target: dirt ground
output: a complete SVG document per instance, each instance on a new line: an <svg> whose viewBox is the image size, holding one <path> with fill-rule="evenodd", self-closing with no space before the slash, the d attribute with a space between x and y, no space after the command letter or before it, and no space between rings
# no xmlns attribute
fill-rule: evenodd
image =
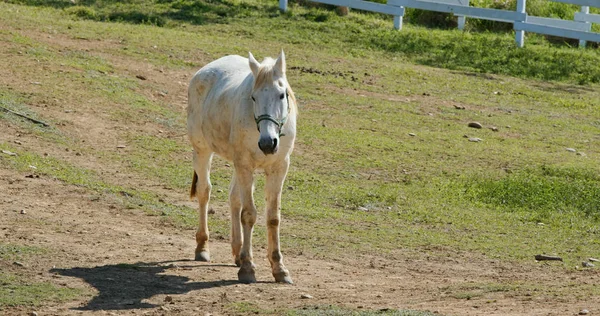
<svg viewBox="0 0 600 316"><path fill-rule="evenodd" d="M59 287L84 288L90 294L81 299L64 303L46 303L38 307L18 307L1 310L4 315L24 315L35 311L40 315L78 315L82 314L111 315L225 315L241 311L231 307L237 303L245 302L277 314L290 309L319 308L330 305L359 310L411 309L449 315L576 315L585 308L593 315L600 312L600 297L583 297L568 291L570 284L599 284L599 273L592 271L568 271L547 263L522 264L489 259L476 254L447 252L447 260L431 260L427 254L408 254L400 250L391 258L358 256L332 261L325 261L303 255L287 254L283 244L284 260L295 281L294 285L274 284L264 250L255 249L258 284L240 285L227 240L211 240L212 263L191 262L195 245L194 230L175 227L138 209L129 209L106 197L77 186L66 184L47 176L27 177L35 172L20 172L1 166L0 171L0 235L2 242L43 247L50 250L45 256L36 256L20 265L0 260L0 269L41 281L48 281ZM157 134L160 127L149 122L125 127L103 115L97 104L68 104L76 97L65 95L62 100L44 97L31 82L44 80L18 75L0 78L0 83L34 95L31 106L56 122L62 122L61 131L99 149L114 150L123 129L130 128L138 133ZM169 201L187 204L187 193L162 188L161 184L128 172L125 166L103 164L92 155L72 152L52 146L38 136L8 121L0 120L0 141L13 144L21 149L58 158L103 173L109 173L122 185L160 193ZM160 96L147 92L150 98L165 98L185 114L185 84L192 73L160 70L141 62L119 60L101 52L107 47L119 44L82 41L33 33L28 34L52 45L74 50L95 51L108 60L123 74L146 76L155 85L164 87L170 94ZM485 284L499 283L516 285L533 283L553 291L486 289ZM14 55L24 68L36 62ZM46 72L60 71L56 65L46 65ZM228 214L223 205L215 205L219 214ZM456 294L465 292L480 294L461 296ZM0 67L9 68L5 58Z"/></svg>
<svg viewBox="0 0 600 316"><path fill-rule="evenodd" d="M472 298L456 298L451 287L502 281L516 282L536 280L541 286L566 287L570 282L587 282L592 285L597 282L597 275L565 274L557 275L545 265L525 267L468 256L449 257L447 261L409 260L388 260L381 258L364 258L332 262L288 255L285 259L295 281L294 285L273 284L268 262L257 248L257 284L248 285L238 284L236 277L237 268L233 265L228 243L221 241L211 242L213 263L191 262L195 244L193 230L183 230L166 225L155 216L148 216L137 210L120 209L109 202L94 199L86 190L43 177L27 179L26 174L0 169L0 200L3 220L0 229L5 242L45 247L54 250L45 257L23 262L24 268L8 262L2 262L2 269L43 281L48 281L60 287L87 288L90 295L84 299L65 303L50 303L34 308L10 308L3 311L6 315L22 315L35 310L40 315L75 315L84 314L113 315L136 314L159 315L226 315L232 312L230 305L235 302L248 302L274 312L331 305L364 310L412 309L450 315L576 315L582 309L594 310L600 303L599 297L579 298L538 295L535 291L519 295L506 291L491 292ZM301 298L306 293L313 298Z"/></svg>

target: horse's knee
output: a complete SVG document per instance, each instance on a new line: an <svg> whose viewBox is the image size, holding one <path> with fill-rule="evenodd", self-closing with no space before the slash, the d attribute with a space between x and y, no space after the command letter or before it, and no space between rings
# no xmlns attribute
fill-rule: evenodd
<svg viewBox="0 0 600 316"><path fill-rule="evenodd" d="M243 208L241 214L241 221L243 225L248 225L253 226L256 222L256 210L249 208Z"/></svg>
<svg viewBox="0 0 600 316"><path fill-rule="evenodd" d="M269 219L267 222L267 227L270 228L275 228L279 227L280 220L276 218L272 219Z"/></svg>

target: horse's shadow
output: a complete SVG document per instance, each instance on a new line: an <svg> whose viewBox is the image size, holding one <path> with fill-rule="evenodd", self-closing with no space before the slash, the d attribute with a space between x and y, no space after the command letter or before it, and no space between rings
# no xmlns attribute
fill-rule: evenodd
<svg viewBox="0 0 600 316"><path fill-rule="evenodd" d="M88 268L77 267L64 269L52 269L51 272L66 276L80 278L98 290L98 294L84 306L76 308L80 310L121 310L147 308L151 308L159 306L143 301L158 294L182 294L192 291L238 284L238 280L227 280L203 282L190 282L190 278L183 276L165 274L166 270L173 268L173 265L168 265L169 262L158 262L148 263L141 262L133 264L123 264L107 265ZM197 266L188 266L195 268L213 267L217 265L209 265ZM187 266L177 266L182 269ZM169 261L173 263L183 261Z"/></svg>

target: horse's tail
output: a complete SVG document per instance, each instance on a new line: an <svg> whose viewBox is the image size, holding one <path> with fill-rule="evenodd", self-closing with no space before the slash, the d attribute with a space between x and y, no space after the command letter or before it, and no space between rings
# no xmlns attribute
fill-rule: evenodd
<svg viewBox="0 0 600 316"><path fill-rule="evenodd" d="M198 176L196 172L194 171L192 183L190 193L190 199L193 199L195 196L196 198L196 191L198 179Z"/></svg>

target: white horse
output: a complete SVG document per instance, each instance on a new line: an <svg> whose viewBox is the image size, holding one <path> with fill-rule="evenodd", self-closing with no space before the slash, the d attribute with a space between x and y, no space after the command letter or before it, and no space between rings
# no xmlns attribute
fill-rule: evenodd
<svg viewBox="0 0 600 316"><path fill-rule="evenodd" d="M195 251L195 261L211 261L208 246L209 233L207 222L207 211L211 188L209 175L212 157L214 153L233 163L235 171L230 186L229 200L232 220L231 237L232 251L236 265L240 267L238 277L241 282L248 283L256 282L252 251L252 234L257 215L253 197L253 174L256 169L264 169L266 176L266 223L268 231L268 247L267 254L276 282L293 283L288 271L284 266L280 249L279 234L281 192L288 169L296 133L296 100L286 78L285 56L282 50L276 61L269 57L259 64L250 52L248 59L233 55L223 57L208 64L198 71L191 80L188 90L188 115L187 122L189 139L194 149L193 165L194 173L190 197L197 196L199 203L199 226L196 235L197 247Z"/></svg>

